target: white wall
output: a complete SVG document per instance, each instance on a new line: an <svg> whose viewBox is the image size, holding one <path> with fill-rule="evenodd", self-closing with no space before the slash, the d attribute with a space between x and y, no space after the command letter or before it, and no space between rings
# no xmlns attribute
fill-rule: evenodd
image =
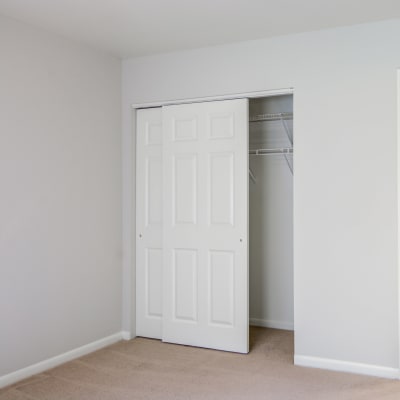
<svg viewBox="0 0 400 400"><path fill-rule="evenodd" d="M134 171L130 164L131 140L131 104L180 98L189 98L269 89L294 87L295 139L294 226L295 352L301 355L398 368L398 346L396 200L396 69L400 63L398 40L400 36L400 20L385 22L323 31L128 60L123 63L123 88L124 208L124 245L130 247L134 233L130 230ZM133 255L127 252L124 261L124 328L131 329L130 317L133 313L130 302L134 295L129 288Z"/></svg>
<svg viewBox="0 0 400 400"><path fill-rule="evenodd" d="M0 376L121 331L121 150L120 127L120 60L6 18L0 17L0 263Z"/></svg>

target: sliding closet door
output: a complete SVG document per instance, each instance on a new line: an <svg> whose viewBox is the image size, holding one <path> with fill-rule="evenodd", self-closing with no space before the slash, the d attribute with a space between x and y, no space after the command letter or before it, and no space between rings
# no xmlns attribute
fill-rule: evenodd
<svg viewBox="0 0 400 400"><path fill-rule="evenodd" d="M137 122L136 126L137 146L136 203L137 207L136 218L136 335L161 339L162 333L162 197L162 108L137 110Z"/></svg>
<svg viewBox="0 0 400 400"><path fill-rule="evenodd" d="M164 181L163 236L163 320L162 335L163 341L244 353L248 352L248 105L247 99L188 104L163 107L163 177Z"/></svg>

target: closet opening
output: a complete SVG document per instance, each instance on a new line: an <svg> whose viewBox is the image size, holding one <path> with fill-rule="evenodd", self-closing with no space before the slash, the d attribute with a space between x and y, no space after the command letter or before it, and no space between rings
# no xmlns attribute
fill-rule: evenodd
<svg viewBox="0 0 400 400"><path fill-rule="evenodd" d="M288 352L293 352L294 309L293 286L293 175L294 171L293 158L293 94L249 99L249 305L250 349L260 341L279 340ZM256 327L269 328L262 329Z"/></svg>
<svg viewBox="0 0 400 400"><path fill-rule="evenodd" d="M261 344L293 356L294 303L293 295L293 93L289 90L281 93L250 94L228 98L208 99L137 107L135 112L136 166L136 300L135 304L136 336L158 339L167 342L241 353L246 353Z"/></svg>

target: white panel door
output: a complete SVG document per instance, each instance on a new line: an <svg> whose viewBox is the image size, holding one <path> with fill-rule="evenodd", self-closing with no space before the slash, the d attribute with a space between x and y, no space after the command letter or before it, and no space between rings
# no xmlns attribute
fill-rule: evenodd
<svg viewBox="0 0 400 400"><path fill-rule="evenodd" d="M137 122L136 126L137 140L136 202L137 206L136 219L136 335L161 339L162 333L162 228L162 192L163 188L162 181L162 108L157 108L137 110Z"/></svg>
<svg viewBox="0 0 400 400"><path fill-rule="evenodd" d="M163 107L163 162L164 178L163 275L163 324L162 341L244 353L248 351L248 99L235 100L188 104Z"/></svg>

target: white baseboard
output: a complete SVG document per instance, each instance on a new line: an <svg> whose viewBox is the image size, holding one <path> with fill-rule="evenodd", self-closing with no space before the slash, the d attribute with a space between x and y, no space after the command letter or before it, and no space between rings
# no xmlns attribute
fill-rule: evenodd
<svg viewBox="0 0 400 400"><path fill-rule="evenodd" d="M250 318L249 320L249 324L253 326L256 326L269 328L287 330L294 330L294 325L292 322L269 320L254 318Z"/></svg>
<svg viewBox="0 0 400 400"><path fill-rule="evenodd" d="M335 371L352 373L372 376L391 379L400 379L400 370L396 368L392 368L374 365L329 359L299 355L294 355L294 364L300 366L324 369Z"/></svg>
<svg viewBox="0 0 400 400"><path fill-rule="evenodd" d="M21 380L28 378L33 375L40 373L52 368L100 349L110 345L119 341L122 339L122 331L112 335L90 343L57 356L48 359L16 371L6 375L0 376L0 389L6 386L8 386Z"/></svg>
<svg viewBox="0 0 400 400"><path fill-rule="evenodd" d="M126 331L122 331L122 333L121 331L122 339L128 341L134 338L134 336L130 333L132 332Z"/></svg>

